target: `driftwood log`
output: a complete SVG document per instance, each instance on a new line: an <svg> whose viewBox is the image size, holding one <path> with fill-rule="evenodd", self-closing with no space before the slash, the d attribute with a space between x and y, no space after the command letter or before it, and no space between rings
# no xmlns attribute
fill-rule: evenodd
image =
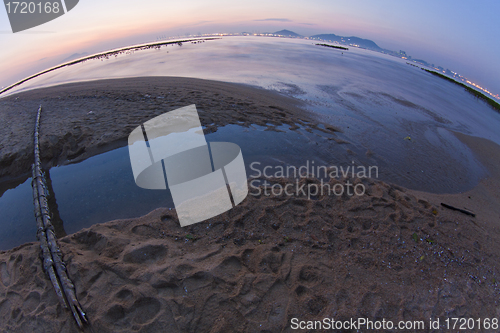
<svg viewBox="0 0 500 333"><path fill-rule="evenodd" d="M472 212L467 210L458 208L444 203L441 203L441 207L442 206L449 209L461 212L461 213L474 217L476 216L475 213Z"/></svg>
<svg viewBox="0 0 500 333"><path fill-rule="evenodd" d="M48 198L49 194L47 189L45 175L41 166L39 138L39 130L42 107L40 106L37 114L34 135L34 163L32 166L32 184L35 215L37 226L37 236L40 243L43 259L43 266L51 281L55 291L63 307L71 310L74 318L79 328L83 329L88 322L86 316L77 299L74 286L67 274L65 265L62 259L62 254L57 243L54 228L51 222L51 216L48 204Z"/></svg>

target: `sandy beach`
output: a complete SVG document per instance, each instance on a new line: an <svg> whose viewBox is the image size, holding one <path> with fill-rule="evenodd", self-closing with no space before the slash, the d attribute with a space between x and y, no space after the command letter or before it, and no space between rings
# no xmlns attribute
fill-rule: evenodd
<svg viewBox="0 0 500 333"><path fill-rule="evenodd" d="M293 129L298 124L330 133L338 131L334 127L316 128L317 124L310 124L312 115L300 109L300 101L286 97L270 91L246 85L198 79L168 77L150 77L104 80L70 84L39 89L10 96L0 99L0 122L5 125L0 131L0 194L7 189L9 180L18 183L29 176L32 159L32 136L35 118L39 105L43 105L44 119L51 119L43 122L42 128L45 134L41 139L42 158L47 167L69 163L76 163L94 155L126 145L129 132L147 120L159 115L187 104L196 104L202 123L207 124L206 133L216 131L217 127L232 124L244 126L255 124L267 127L271 130L277 126L287 124Z"/></svg>
<svg viewBox="0 0 500 333"><path fill-rule="evenodd" d="M485 139L455 133L489 172L472 191L454 194L436 194L405 189L397 185L370 179L354 180L367 186L364 196L318 196L312 200L299 196L249 196L237 207L217 217L185 228L180 227L174 210L159 208L140 218L110 221L58 239L79 300L91 323L88 332L289 332L292 318L307 320L366 318L373 320L424 321L429 332L428 319L459 317L472 318L494 318L499 316L500 230L498 223L500 216L500 146ZM285 123L293 130L298 125L335 134L339 130L330 125L321 126L313 114L305 111L297 100L269 91L244 85L194 79L153 77L96 81L57 86L25 92L0 99L0 120L4 125L0 130L0 193L29 177L33 146L32 135L36 111L41 103L44 109L41 145L42 157L46 167L81 161L97 154L125 145L129 132L146 120L175 108L196 103L206 134L228 124L267 126L270 131ZM0 253L0 332L79 332L70 313L62 308L41 265L39 243L33 242ZM445 208L440 203L474 211L475 217ZM315 183L318 179L302 178L301 183ZM294 180L274 179L283 185ZM344 183L349 179L331 181Z"/></svg>

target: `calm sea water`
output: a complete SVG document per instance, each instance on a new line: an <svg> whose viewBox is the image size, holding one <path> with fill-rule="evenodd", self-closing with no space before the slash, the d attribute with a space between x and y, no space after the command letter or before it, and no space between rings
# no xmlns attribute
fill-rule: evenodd
<svg viewBox="0 0 500 333"><path fill-rule="evenodd" d="M472 188L486 172L467 147L454 137L452 130L489 139L500 144L500 115L484 103L465 92L462 88L407 64L403 60L373 52L354 48L344 51L316 46L313 41L255 37L226 37L202 43L169 46L156 50L137 51L102 60L93 60L60 69L29 81L11 92L70 82L110 78L156 75L192 77L250 84L277 91L307 102L307 107L323 122L331 124L343 130L336 136L349 143L337 144L322 132L308 133L302 129L297 131L269 132L257 126L248 129L231 124L207 136L207 140L236 142L241 147L249 175L248 165L253 162L301 165L309 160L326 165L376 165L379 169L379 178L410 188L441 193L454 193ZM149 191L138 188L133 181L126 147L87 160L79 164L52 168L50 173L61 218L67 233L72 233L90 225L119 218L138 217L157 207L171 207L169 192ZM0 199L0 249L5 249L36 239L30 184L28 180L16 188L5 192Z"/></svg>

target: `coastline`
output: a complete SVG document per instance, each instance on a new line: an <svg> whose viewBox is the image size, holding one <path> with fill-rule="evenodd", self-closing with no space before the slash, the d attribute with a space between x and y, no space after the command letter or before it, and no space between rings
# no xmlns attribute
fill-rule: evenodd
<svg viewBox="0 0 500 333"><path fill-rule="evenodd" d="M337 320L362 317L396 320L425 320L449 317L485 318L497 316L496 304L500 290L497 282L500 278L499 212L500 202L500 147L489 140L453 133L472 150L490 174L471 191L455 194L435 194L404 189L397 185L366 179L367 194L360 197L321 196L314 200L298 197L249 197L234 209L204 222L185 228L179 226L174 210L159 208L140 218L106 222L61 238L59 242L79 299L95 330L100 332L179 331L222 331L232 329L243 332L287 330L293 317L309 320L331 317ZM35 112L41 99L51 124L41 122L46 135L41 140L43 156L47 166L80 161L108 149L123 145L130 129L150 118L187 103L196 103L208 132L228 124L267 126L269 130L282 124L318 129L313 116L302 110L295 100L258 88L204 80L175 78L136 78L92 82L47 88L13 95L0 100L8 130L0 134L2 175L13 173L22 178L32 156L31 138ZM33 242L0 253L0 330L21 332L36 330L78 332L70 315L61 309L56 296L41 267L38 242ZM474 210L475 218L441 207L441 202ZM126 100L127 110L120 109L121 102ZM59 117L65 107L66 117ZM333 134L337 129L325 128Z"/></svg>
<svg viewBox="0 0 500 333"><path fill-rule="evenodd" d="M493 142L487 139L469 136L458 132L452 132L456 137L470 148L481 163L488 170L488 175L484 178L480 180L479 184L469 191L451 194L435 194L426 192L410 190L410 193L434 202L443 201L455 206L477 212L476 218L484 222L488 229L500 232L500 167L500 146Z"/></svg>

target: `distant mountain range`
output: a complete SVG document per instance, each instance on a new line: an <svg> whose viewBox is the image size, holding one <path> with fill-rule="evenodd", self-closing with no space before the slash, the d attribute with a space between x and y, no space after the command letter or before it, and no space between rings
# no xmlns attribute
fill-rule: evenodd
<svg viewBox="0 0 500 333"><path fill-rule="evenodd" d="M357 37L353 36L349 37L338 36L334 34L317 34L319 35L314 35L309 38L313 39L317 39L334 42L338 42L340 44L351 45L369 49L373 50L382 51L383 49L379 47L376 43L370 40Z"/></svg>
<svg viewBox="0 0 500 333"><path fill-rule="evenodd" d="M311 39L314 39L327 41L332 42L336 42L340 44L347 45L355 46L381 52L390 50L385 50L380 47L374 42L370 40L361 38L355 36L347 37L340 36L333 34L319 34L308 37ZM271 33L275 35L290 37L304 37L294 32L286 29Z"/></svg>
<svg viewBox="0 0 500 333"><path fill-rule="evenodd" d="M292 31L284 29L276 32L272 34L277 35L278 35L290 37L303 37L303 36L296 33Z"/></svg>

